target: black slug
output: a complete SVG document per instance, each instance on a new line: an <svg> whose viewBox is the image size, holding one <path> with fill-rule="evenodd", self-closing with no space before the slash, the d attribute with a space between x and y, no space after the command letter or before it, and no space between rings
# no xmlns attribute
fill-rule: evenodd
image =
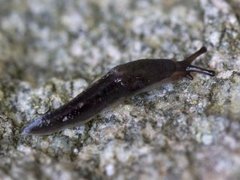
<svg viewBox="0 0 240 180"><path fill-rule="evenodd" d="M190 73L195 72L211 76L215 75L216 72L191 65L194 59L207 51L206 47L203 47L182 61L177 62L173 59L141 59L117 66L112 69L105 75L69 102L55 110L49 112L37 118L23 129L23 134L36 134L40 135L52 133L68 127L72 127L86 122L102 110L123 97L126 97L140 92L150 86L164 82L167 80L174 80L182 77L186 77L192 80L193 78Z"/></svg>

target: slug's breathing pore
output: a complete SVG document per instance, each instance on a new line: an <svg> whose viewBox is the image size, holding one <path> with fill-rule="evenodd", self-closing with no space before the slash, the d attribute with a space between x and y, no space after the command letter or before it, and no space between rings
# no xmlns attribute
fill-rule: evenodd
<svg viewBox="0 0 240 180"><path fill-rule="evenodd" d="M191 73L194 72L212 76L216 75L214 71L191 65L192 62L199 56L208 50L204 47L202 48L184 60L178 62L173 59L141 59L117 66L109 71L109 72L69 102L55 110L48 112L32 121L32 122L23 129L23 134L39 134L37 135L49 134L58 131L67 127L72 127L86 122L108 106L116 102L120 99L140 92L149 87L156 84L162 83L167 80L175 79L181 77L186 77L193 80Z"/></svg>

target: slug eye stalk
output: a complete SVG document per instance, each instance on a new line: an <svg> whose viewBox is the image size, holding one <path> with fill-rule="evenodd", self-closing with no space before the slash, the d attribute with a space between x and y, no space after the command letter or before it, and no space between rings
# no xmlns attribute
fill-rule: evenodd
<svg viewBox="0 0 240 180"><path fill-rule="evenodd" d="M200 73L205 75L214 76L215 76L215 72L211 70L206 69L199 67L191 65L189 65L186 69L187 74L192 73L190 72L195 72Z"/></svg>
<svg viewBox="0 0 240 180"><path fill-rule="evenodd" d="M207 52L207 48L203 46L204 47L202 47L197 51L188 57L184 60L183 61L182 60L183 64L189 65L198 57L203 54Z"/></svg>

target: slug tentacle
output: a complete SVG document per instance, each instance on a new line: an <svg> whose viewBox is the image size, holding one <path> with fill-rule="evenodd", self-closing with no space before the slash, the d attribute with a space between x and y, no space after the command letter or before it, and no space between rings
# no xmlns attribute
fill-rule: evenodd
<svg viewBox="0 0 240 180"><path fill-rule="evenodd" d="M197 51L188 57L186 58L182 61L180 62L186 66L190 65L196 58L203 54L207 52L207 48L203 46L204 47L202 47Z"/></svg>
<svg viewBox="0 0 240 180"><path fill-rule="evenodd" d="M188 74L192 72L195 72L200 73L205 75L214 76L215 76L215 72L211 70L206 69L199 67L191 65L189 65L188 67L187 65L186 71Z"/></svg>
<svg viewBox="0 0 240 180"><path fill-rule="evenodd" d="M215 72L211 70L206 69L192 65L191 64L195 59L206 52L207 52L207 48L203 46L202 48L201 48L197 51L182 61L179 62L178 67L179 70L185 72L185 77L186 77L191 80L193 80L193 78L191 74L189 73L194 72L200 73L202 74L211 76L215 76Z"/></svg>

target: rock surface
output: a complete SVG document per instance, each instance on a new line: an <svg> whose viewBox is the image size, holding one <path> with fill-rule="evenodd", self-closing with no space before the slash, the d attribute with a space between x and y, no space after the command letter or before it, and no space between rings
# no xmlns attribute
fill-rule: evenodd
<svg viewBox="0 0 240 180"><path fill-rule="evenodd" d="M240 16L239 12L240 4L238 0L202 0L195 2L189 0L181 1L140 0L136 1L90 0L67 1L61 0L13 0L9 1L0 1L0 159L0 179L56 179L60 180L81 179L181 179L240 179ZM195 64L216 70L218 76L211 78L201 75L196 75L193 81L184 79L175 83L171 83L143 94L138 95L126 100L117 106L111 107L85 125L47 136L29 136L25 137L21 135L22 128L35 117L47 111L58 107L68 101L86 88L90 83L116 65L140 58L152 57L181 59L203 45L209 49L208 53L200 58Z"/></svg>

